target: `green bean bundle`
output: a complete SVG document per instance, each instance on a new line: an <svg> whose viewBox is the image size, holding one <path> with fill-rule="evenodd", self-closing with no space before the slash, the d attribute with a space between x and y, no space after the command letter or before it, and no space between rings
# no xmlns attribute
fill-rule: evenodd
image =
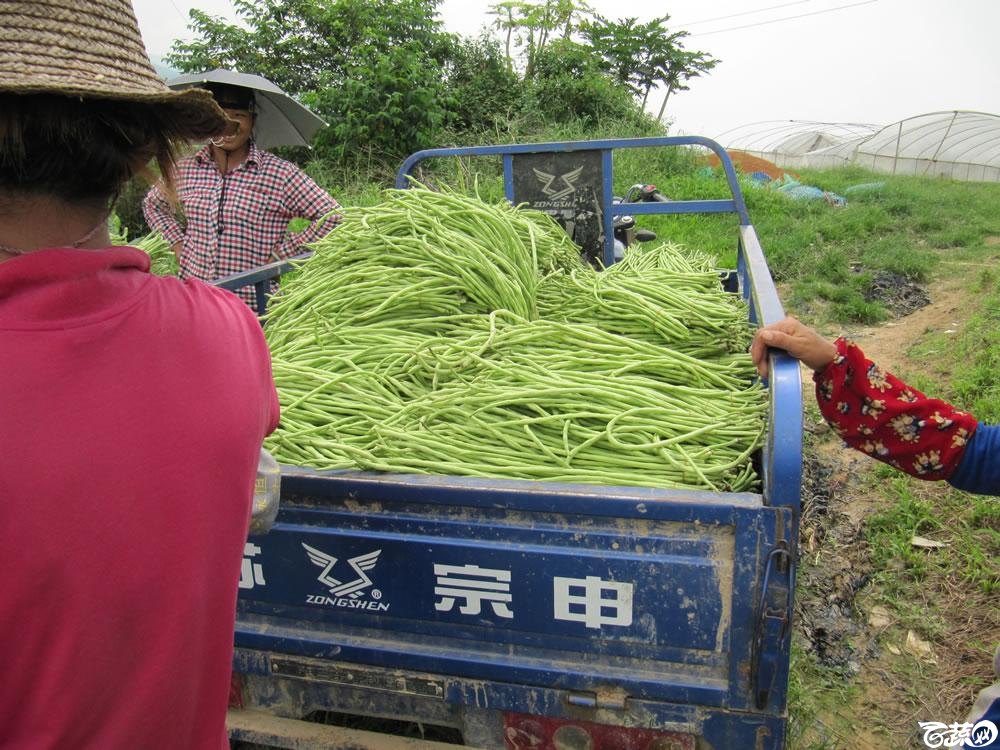
<svg viewBox="0 0 1000 750"><path fill-rule="evenodd" d="M430 337L414 351L405 366L410 376L425 383L429 387L468 375L479 363L500 357L508 364L520 368L532 368L552 372L568 371L598 375L614 379L626 374L635 374L672 383L727 390L737 390L745 387L755 372L749 357L742 353L720 354L714 357L694 356L655 342L620 335L595 325L547 320L526 321L506 312L497 312L488 317L470 318L466 336Z"/></svg>
<svg viewBox="0 0 1000 750"><path fill-rule="evenodd" d="M699 356L713 356L726 352L745 351L751 336L746 303L737 296L723 292L717 270L703 270L701 261L688 262L675 246L664 245L654 250L626 257L636 259L628 266L624 261L601 273L589 268L550 274L541 283L538 293L539 314L543 317L558 320L590 323L610 331L646 341L665 344L675 349Z"/></svg>
<svg viewBox="0 0 1000 750"><path fill-rule="evenodd" d="M136 240L128 241L128 229L122 225L120 218L113 213L109 220L109 234L113 245L127 245L145 251L151 258L151 272L159 276L177 275L179 271L179 263L170 245L159 231L154 231Z"/></svg>
<svg viewBox="0 0 1000 750"><path fill-rule="evenodd" d="M373 428L378 438L362 467L386 471L446 473L661 487L698 487L721 491L748 489L756 479L747 459L762 439L766 407L760 386L742 388L737 373L749 366L746 362L711 365L650 344L634 343L656 357L656 376L643 372L628 344L614 356L614 335L589 326L526 321L511 323L485 342L481 333L465 341L438 341L415 357L438 375L432 387ZM589 355L587 366L576 367L559 360L576 351L576 366ZM451 377L441 378L440 367L452 364ZM591 341L607 344L597 352L587 349ZM551 356L535 356L536 345Z"/></svg>
<svg viewBox="0 0 1000 750"><path fill-rule="evenodd" d="M421 188L386 191L386 200L376 207L345 210L339 227L312 246L316 254L303 267L295 285L290 284L276 297L267 323L277 341L310 333L314 338L334 330L395 320L402 326L409 321L506 309L528 318L536 317L536 292L540 277L539 266L550 269L572 257L579 266L579 253L550 218L536 212L521 211L506 204L490 205L452 192L440 193Z"/></svg>
<svg viewBox="0 0 1000 750"><path fill-rule="evenodd" d="M373 459L369 453L374 429L379 422L389 418L403 407L403 402L384 382L370 371L346 365L342 358L331 356L308 363L296 363L276 357L273 363L274 379L283 403L280 428L268 438L266 445L281 461L323 468L348 468Z"/></svg>
<svg viewBox="0 0 1000 750"><path fill-rule="evenodd" d="M664 347L613 334L592 326L540 320L528 321L498 312L487 319L470 319L470 335L407 337L405 341L381 340L369 332L365 347L347 343L329 350L305 350L299 353L309 368L275 359L275 376L283 402L283 424L268 443L278 457L320 468L358 467L383 471L457 474L660 487L695 487L722 491L748 489L756 479L747 457L760 445L766 408L760 386L745 387L752 367L746 356L708 363Z"/></svg>
<svg viewBox="0 0 1000 750"><path fill-rule="evenodd" d="M715 272L715 262L712 257L702 252L667 242L651 247L640 244L635 244L627 249L622 260L610 267L607 271L618 274L642 274L657 269L671 271L681 274Z"/></svg>
<svg viewBox="0 0 1000 750"><path fill-rule="evenodd" d="M161 276L176 276L179 272L179 262L170 245L160 232L155 231L143 237L127 243L130 246L142 250L151 256L151 273Z"/></svg>
<svg viewBox="0 0 1000 750"><path fill-rule="evenodd" d="M682 389L667 399L664 388L648 388L648 381L622 379L606 386L575 373L564 373L544 387L523 379L509 378L498 368L488 371L497 377L478 378L469 383L447 385L409 404L391 419L374 427L379 439L378 449L359 462L363 468L396 472L438 473L590 483L737 491L750 488L756 479L747 459L759 445L764 410L752 401L728 403L712 390ZM745 422L733 421L733 409L743 409Z"/></svg>
<svg viewBox="0 0 1000 750"><path fill-rule="evenodd" d="M717 274L702 257L689 258L672 247L630 255L630 262L599 273L579 263L579 251L547 216L505 205L493 206L461 195L417 189L388 192L386 202L372 208L345 210L342 225L313 246L315 253L275 297L265 325L282 406L282 423L266 444L279 460L321 469L361 469L608 484L738 491L753 488L757 480L749 457L761 444L767 405L745 347L747 329L745 304L721 290Z"/></svg>

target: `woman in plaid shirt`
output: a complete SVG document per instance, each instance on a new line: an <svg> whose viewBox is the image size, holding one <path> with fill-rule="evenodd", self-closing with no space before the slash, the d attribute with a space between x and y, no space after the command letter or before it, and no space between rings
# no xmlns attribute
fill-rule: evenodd
<svg viewBox="0 0 1000 750"><path fill-rule="evenodd" d="M254 119L254 93L248 88L217 84L206 84L224 111L238 126L233 134L214 140L192 156L179 161L177 169L178 195L185 220L181 224L161 182L152 187L142 203L148 226L161 232L178 256L181 279L195 278L210 281L298 254L302 246L327 234L336 224L338 203L295 165L258 148L251 139ZM289 220L302 217L313 222L301 232L287 233ZM252 286L237 292L249 305L256 304Z"/></svg>

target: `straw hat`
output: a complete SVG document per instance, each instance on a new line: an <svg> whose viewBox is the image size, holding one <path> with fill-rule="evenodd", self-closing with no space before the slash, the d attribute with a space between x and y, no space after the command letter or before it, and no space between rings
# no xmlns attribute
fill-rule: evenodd
<svg viewBox="0 0 1000 750"><path fill-rule="evenodd" d="M128 0L33 0L26 2L0 0L0 93L42 93L152 103L173 111L185 132L179 134L194 139L201 139L222 132L227 120L209 92L197 89L176 92L169 89L157 75L147 55L131 4Z"/></svg>

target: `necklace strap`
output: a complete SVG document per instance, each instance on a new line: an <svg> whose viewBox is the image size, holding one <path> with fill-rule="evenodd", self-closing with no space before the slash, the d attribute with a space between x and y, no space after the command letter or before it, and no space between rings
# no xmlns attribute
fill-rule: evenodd
<svg viewBox="0 0 1000 750"><path fill-rule="evenodd" d="M76 248L90 240L103 226L106 226L110 213L110 209L102 217L96 225L82 237L68 247ZM27 254L40 248L26 249L17 248L0 243L0 251L15 256Z"/></svg>

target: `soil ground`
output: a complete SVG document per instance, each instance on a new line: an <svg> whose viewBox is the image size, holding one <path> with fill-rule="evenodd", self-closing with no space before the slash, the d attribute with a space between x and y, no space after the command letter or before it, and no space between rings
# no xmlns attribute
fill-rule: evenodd
<svg viewBox="0 0 1000 750"><path fill-rule="evenodd" d="M872 478L877 463L857 452L849 451L813 410L806 413L807 457L804 474L801 552L795 635L796 643L831 675L855 686L851 701L820 711L813 727L803 728L801 749L881 749L924 748L917 721L963 721L978 688L991 672L989 665L970 645L978 639L1000 640L995 601L964 591L921 591L924 601L938 601L949 594L963 599L945 612L947 638L933 643L933 658L920 659L906 653L899 628L877 608L869 585L874 574L863 533L864 521L887 503ZM951 278L917 290L887 283L883 302L891 308L898 303L905 314L879 326L825 332L850 335L874 361L893 373L914 372L907 352L930 332L958 331L969 315L967 280ZM914 481L914 491L929 498L947 491L945 486ZM811 391L812 379L803 371L804 387ZM927 303L909 312L924 294ZM811 392L804 397L807 404L814 403Z"/></svg>
<svg viewBox="0 0 1000 750"><path fill-rule="evenodd" d="M743 173L748 175L760 172L767 174L772 179L781 179L787 172L772 162L745 152L736 150L726 150L735 167ZM709 165L713 167L720 165L720 158L712 153L707 159Z"/></svg>

